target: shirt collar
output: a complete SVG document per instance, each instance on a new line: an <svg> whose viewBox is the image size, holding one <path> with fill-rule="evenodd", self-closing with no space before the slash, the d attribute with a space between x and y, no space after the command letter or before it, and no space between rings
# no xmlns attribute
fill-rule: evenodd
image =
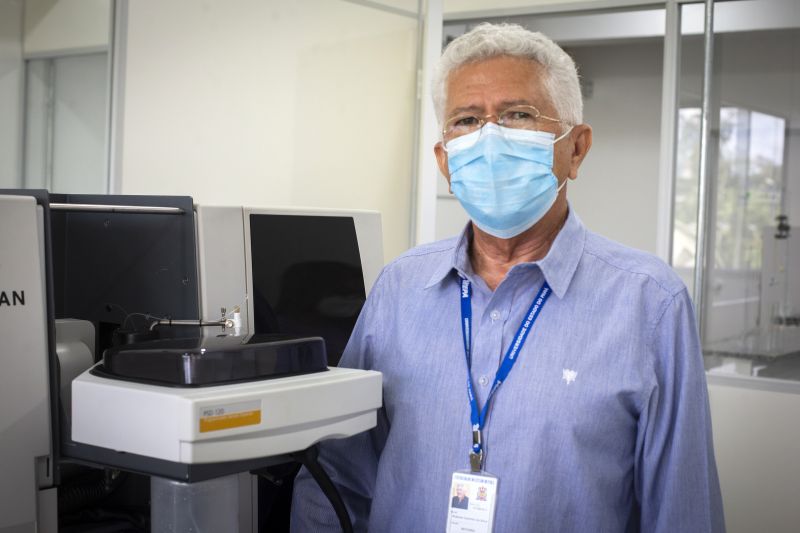
<svg viewBox="0 0 800 533"><path fill-rule="evenodd" d="M541 260L531 263L539 266L546 280L558 298L563 298L574 276L584 249L586 233L585 227L571 206L566 221L556 237L547 255ZM474 275L468 253L468 249L472 231L470 222L466 226L458 239L451 255L442 261L434 272L425 288L429 288L441 282L454 270L471 280Z"/></svg>
<svg viewBox="0 0 800 533"><path fill-rule="evenodd" d="M454 269L457 274L462 275L472 280L473 272L468 252L472 231L471 222L467 222L458 239L452 253L444 258L439 264L425 287L427 289L442 282Z"/></svg>
<svg viewBox="0 0 800 533"><path fill-rule="evenodd" d="M536 263L541 269L546 280L555 294L559 299L563 298L573 278L584 251L586 232L585 227L573 209L570 206L567 219L555 239L547 255Z"/></svg>

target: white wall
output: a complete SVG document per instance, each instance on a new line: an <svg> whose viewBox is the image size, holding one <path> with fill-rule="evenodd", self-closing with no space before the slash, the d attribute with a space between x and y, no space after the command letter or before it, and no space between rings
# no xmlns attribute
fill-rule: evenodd
<svg viewBox="0 0 800 533"><path fill-rule="evenodd" d="M23 0L7 0L0 3L0 188L15 188L21 184L21 152L22 96L24 69L22 54Z"/></svg>
<svg viewBox="0 0 800 533"><path fill-rule="evenodd" d="M740 383L709 376L709 394L713 425L716 458L723 498L726 523L728 533L750 533L755 532L794 533L800 523L800 508L797 499L800 494L800 462L798 456L800 437L800 426L797 422L797 415L800 410L800 388L795 385L793 393L742 387Z"/></svg>
<svg viewBox="0 0 800 533"><path fill-rule="evenodd" d="M315 0L265 2L254 0L196 2L192 0L137 0L129 4L125 65L122 72L125 93L121 132L120 192L126 194L191 194L197 203L226 205L299 206L372 209L382 212L385 256L389 259L409 247L414 102L416 87L416 19L343 1Z"/></svg>
<svg viewBox="0 0 800 533"><path fill-rule="evenodd" d="M26 57L59 55L101 51L108 48L111 11L111 0L25 0L25 30L24 47Z"/></svg>

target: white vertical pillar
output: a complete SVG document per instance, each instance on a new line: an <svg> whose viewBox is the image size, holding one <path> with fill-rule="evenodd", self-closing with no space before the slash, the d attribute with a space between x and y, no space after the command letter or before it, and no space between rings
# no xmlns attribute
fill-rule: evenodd
<svg viewBox="0 0 800 533"><path fill-rule="evenodd" d="M663 64L661 133L660 160L656 246L656 254L667 263L672 263L672 244L676 158L677 127L679 110L678 93L679 89L681 26L681 9L676 0L669 0L665 6L666 12Z"/></svg>
<svg viewBox="0 0 800 533"><path fill-rule="evenodd" d="M419 113L418 156L417 161L415 211L415 230L412 245L433 241L435 236L437 180L441 180L433 150L434 145L440 138L439 127L434 110L431 95L431 83L434 68L441 53L443 18L442 0L426 0L424 11L424 23L422 27L422 58L418 80L418 93L420 100Z"/></svg>

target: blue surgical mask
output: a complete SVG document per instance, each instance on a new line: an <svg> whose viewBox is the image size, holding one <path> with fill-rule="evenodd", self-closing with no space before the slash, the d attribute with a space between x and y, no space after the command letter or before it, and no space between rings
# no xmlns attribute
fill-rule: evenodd
<svg viewBox="0 0 800 533"><path fill-rule="evenodd" d="M557 139L553 133L507 128L488 122L479 130L452 140L446 144L451 190L476 225L485 232L499 238L507 239L518 235L534 225L546 214L554 203L560 189L557 178L553 173L553 145L568 134L569 130Z"/></svg>

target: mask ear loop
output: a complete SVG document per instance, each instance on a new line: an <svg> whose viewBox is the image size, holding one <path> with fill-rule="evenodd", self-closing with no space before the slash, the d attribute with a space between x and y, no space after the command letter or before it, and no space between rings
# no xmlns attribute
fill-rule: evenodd
<svg viewBox="0 0 800 533"><path fill-rule="evenodd" d="M561 140L571 133L572 130L574 126L570 126L568 130L560 136L558 138L554 139L553 144L554 144ZM558 186L557 190L557 194L560 193L561 189L565 186L569 178L565 178L563 182Z"/></svg>
<svg viewBox="0 0 800 533"><path fill-rule="evenodd" d="M566 132L565 132L561 135L553 140L553 144L555 144L570 134L574 127L575 126L570 126Z"/></svg>

